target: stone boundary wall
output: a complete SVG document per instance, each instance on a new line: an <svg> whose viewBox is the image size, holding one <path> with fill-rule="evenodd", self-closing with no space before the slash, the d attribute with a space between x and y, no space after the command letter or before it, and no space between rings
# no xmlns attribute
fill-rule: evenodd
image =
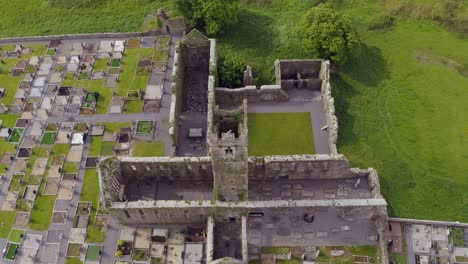
<svg viewBox="0 0 468 264"><path fill-rule="evenodd" d="M359 176L352 170L350 170L348 160L342 155L315 154L317 155L293 155L254 157L249 157L249 178L254 179L274 179L280 177L287 177L290 179L330 179L353 178Z"/></svg>
<svg viewBox="0 0 468 264"><path fill-rule="evenodd" d="M248 86L234 89L219 87L215 88L216 94L216 99L219 104L231 106L238 105L242 103L243 99L247 99L249 103L255 102L268 101L288 101L288 94L278 85L262 85L258 90L256 86Z"/></svg>
<svg viewBox="0 0 468 264"><path fill-rule="evenodd" d="M175 156L178 142L178 119L181 112L182 106L182 88L184 77L184 66L183 57L181 51L180 43L177 43L174 54L174 61L172 74L171 93L172 91L169 118L169 134L172 140L171 152L171 156Z"/></svg>
<svg viewBox="0 0 468 264"><path fill-rule="evenodd" d="M325 113L327 126L328 126L328 141L331 154L334 155L338 154L337 147L336 147L338 136L338 121L335 112L334 99L332 96L330 81L330 61L322 61L322 64L319 76L320 79L322 79L322 84L321 91L323 108Z"/></svg>
<svg viewBox="0 0 468 264"><path fill-rule="evenodd" d="M42 42L56 40L67 40L84 39L119 38L146 37L144 36L164 36L168 35L166 31L162 29L157 29L159 30L140 32L134 32L112 33L97 33L75 34L54 35L42 36L30 36L24 37L0 38L0 44L5 44L23 42Z"/></svg>

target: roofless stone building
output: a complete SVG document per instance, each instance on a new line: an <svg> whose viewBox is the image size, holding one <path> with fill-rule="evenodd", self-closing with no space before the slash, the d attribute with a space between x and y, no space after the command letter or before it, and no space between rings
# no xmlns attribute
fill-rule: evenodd
<svg viewBox="0 0 468 264"><path fill-rule="evenodd" d="M125 225L171 224L206 224L206 241L203 258L206 263L229 262L239 262L246 263L251 259L259 258L261 247L272 246L378 245L380 249L380 263L388 263L386 231L387 227L387 205L380 192L379 179L376 170L350 168L347 159L337 152L336 144L338 127L329 79L329 62L321 60L280 60L275 63L276 85L252 86L230 89L216 87L216 42L193 29L177 46L173 74L173 89L169 132L173 140L173 157L136 158L132 157L109 158L100 162L99 172L104 193L104 200L113 217ZM317 129L317 136L323 135L325 143L320 154L308 155L268 156L258 157L248 156L248 135L247 116L249 104L286 102L302 92L315 93L318 113L323 117L324 127Z"/></svg>

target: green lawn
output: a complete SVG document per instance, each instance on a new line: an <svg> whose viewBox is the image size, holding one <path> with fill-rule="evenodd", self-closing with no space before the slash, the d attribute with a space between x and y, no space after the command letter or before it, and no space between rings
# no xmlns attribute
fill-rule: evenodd
<svg viewBox="0 0 468 264"><path fill-rule="evenodd" d="M11 242L20 244L22 242L23 238L24 234L25 236L25 231L23 230L16 229L12 229L8 240Z"/></svg>
<svg viewBox="0 0 468 264"><path fill-rule="evenodd" d="M364 40L365 44L362 56L333 78L333 86L339 124L339 149L351 162L352 166L367 167L371 166L377 169L381 178L382 191L389 204L389 214L402 217L447 220L468 222L468 140L467 142L468 120L465 114L468 110L468 78L460 73L459 65L468 65L468 46L466 41L429 22L407 23L399 22L394 30L387 32L375 32L365 35Z"/></svg>
<svg viewBox="0 0 468 264"><path fill-rule="evenodd" d="M110 1L54 1L32 0L17 0L3 3L0 13L0 21L2 25L0 37L43 35L78 33L109 32L128 32L138 30L142 28L144 19L148 14L153 13L161 7L171 8L175 2L171 0L150 1L142 0ZM50 5L49 3L59 2L63 4Z"/></svg>
<svg viewBox="0 0 468 264"><path fill-rule="evenodd" d="M139 48L135 49L130 49L126 50L125 54L122 61L121 69L121 73L119 79L118 85L115 89L116 95L121 96L126 96L129 90L145 90L149 79L149 74L142 76L137 76L136 73L137 66L140 59L144 59L152 56L153 52L153 48Z"/></svg>
<svg viewBox="0 0 468 264"><path fill-rule="evenodd" d="M249 146L249 155L254 156L276 155L297 154L311 154L315 153L310 113L260 113L256 114L248 114Z"/></svg>
<svg viewBox="0 0 468 264"><path fill-rule="evenodd" d="M99 98L97 103L97 107L96 114L106 114L109 108L112 101L112 89L104 88L105 80L75 80L65 79L62 85L70 86L80 88L86 88L88 92L99 92Z"/></svg>
<svg viewBox="0 0 468 264"><path fill-rule="evenodd" d="M101 125L105 126L105 132L115 132L115 133L119 132L121 128L125 127L129 127L133 125L132 124L131 122L98 122L97 125Z"/></svg>
<svg viewBox="0 0 468 264"><path fill-rule="evenodd" d="M41 144L52 145L54 143L55 139L55 137L56 133L54 132L48 132L44 133L41 143Z"/></svg>
<svg viewBox="0 0 468 264"><path fill-rule="evenodd" d="M116 146L116 142L112 141L114 142L102 142L102 146L100 154L100 156L114 156L114 147Z"/></svg>
<svg viewBox="0 0 468 264"><path fill-rule="evenodd" d="M125 113L141 113L143 109L143 106L144 102L139 100L137 101L126 101L124 105Z"/></svg>
<svg viewBox="0 0 468 264"><path fill-rule="evenodd" d="M0 99L0 103L2 103L6 105L7 106L12 104L13 103L16 92L22 79L22 77L12 77L9 71L7 71L5 67L2 67L2 71L0 74L0 80L1 88L5 88L5 95Z"/></svg>
<svg viewBox="0 0 468 264"><path fill-rule="evenodd" d="M102 248L102 246L93 245L89 245L87 250L85 259L88 260L93 261L97 261L100 259L100 255L99 252Z"/></svg>
<svg viewBox="0 0 468 264"><path fill-rule="evenodd" d="M14 128L10 136L9 141L9 142L14 143L19 143L21 139L22 133L23 135L24 129L22 128Z"/></svg>
<svg viewBox="0 0 468 264"><path fill-rule="evenodd" d="M16 214L16 211L0 211L0 222L4 222L6 224L4 225L0 225L0 238L7 238L11 230L12 225L13 226Z"/></svg>
<svg viewBox="0 0 468 264"><path fill-rule="evenodd" d="M91 141L90 149L88 155L88 156L93 157L95 157L100 156L102 147L102 136L92 136Z"/></svg>
<svg viewBox="0 0 468 264"><path fill-rule="evenodd" d="M71 145L69 144L55 144L51 152L56 155L57 154L66 155L70 149L71 147Z"/></svg>
<svg viewBox="0 0 468 264"><path fill-rule="evenodd" d="M63 165L63 173L77 173L79 169L79 163L65 162Z"/></svg>
<svg viewBox="0 0 468 264"><path fill-rule="evenodd" d="M37 196L33 210L31 212L31 216L29 224L29 227L34 230L43 231L48 230L51 220L54 206L56 198L56 195L42 195L42 190L38 196Z"/></svg>
<svg viewBox="0 0 468 264"><path fill-rule="evenodd" d="M164 143L160 142L136 142L134 151L133 152L133 156L136 157L147 157L164 156L165 154L165 150Z"/></svg>
<svg viewBox="0 0 468 264"><path fill-rule="evenodd" d="M105 233L94 229L94 225L96 220L96 213L98 209L99 203L100 191L100 187L99 178L96 171L93 169L87 169L85 172L83 186L80 198L80 201L87 202L92 202L93 206L90 216L90 221L88 227L88 232L86 240L89 243L103 243L105 238Z"/></svg>
<svg viewBox="0 0 468 264"><path fill-rule="evenodd" d="M7 252L6 253L5 259L10 260L15 260L16 258L16 251L19 247L21 245L17 244L10 244L10 245Z"/></svg>
<svg viewBox="0 0 468 264"><path fill-rule="evenodd" d="M80 258L72 257L67 257L66 260L66 262L64 263L69 264L82 264L83 262Z"/></svg>
<svg viewBox="0 0 468 264"><path fill-rule="evenodd" d="M9 153L13 153L13 155L16 151L15 146L17 145L9 143L3 139L0 139L0 157L4 155L2 154ZM0 165L0 173L1 173L5 172L8 166L9 165L1 164Z"/></svg>
<svg viewBox="0 0 468 264"><path fill-rule="evenodd" d="M97 59L94 64L93 66L93 70L94 72L105 71L103 72L107 71L108 67L108 64L109 60L107 59Z"/></svg>
<svg viewBox="0 0 468 264"><path fill-rule="evenodd" d="M0 114L0 120L2 120L2 127L7 127L12 128L14 127L19 116L16 114Z"/></svg>

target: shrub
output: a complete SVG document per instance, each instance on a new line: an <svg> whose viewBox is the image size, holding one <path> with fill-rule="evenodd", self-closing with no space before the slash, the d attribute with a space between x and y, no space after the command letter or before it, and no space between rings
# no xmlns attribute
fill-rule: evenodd
<svg viewBox="0 0 468 264"><path fill-rule="evenodd" d="M117 256L118 257L123 255L123 252L121 250L117 250L119 251L116 251L115 256Z"/></svg>
<svg viewBox="0 0 468 264"><path fill-rule="evenodd" d="M235 88L241 87L243 84L243 71L245 70L246 66L242 59L237 55L233 53L224 53L218 60L218 71L219 85L220 87Z"/></svg>
<svg viewBox="0 0 468 264"><path fill-rule="evenodd" d="M125 241L123 240L119 240L118 243L119 246L123 246L125 243Z"/></svg>
<svg viewBox="0 0 468 264"><path fill-rule="evenodd" d="M189 25L204 31L209 35L216 35L223 32L226 27L237 22L238 11L239 9L238 0L176 0L176 5L178 9L185 17Z"/></svg>
<svg viewBox="0 0 468 264"><path fill-rule="evenodd" d="M396 21L395 17L387 15L386 15L373 20L375 21L371 23L368 28L370 30L379 30L383 29L385 30L390 29L394 26Z"/></svg>
<svg viewBox="0 0 468 264"><path fill-rule="evenodd" d="M325 59L329 59L336 63L345 64L348 58L355 54L359 46L359 39L356 31L353 27L351 21L330 8L318 7L314 7L307 12L298 23L295 30L295 35L308 55L312 57L317 57Z"/></svg>

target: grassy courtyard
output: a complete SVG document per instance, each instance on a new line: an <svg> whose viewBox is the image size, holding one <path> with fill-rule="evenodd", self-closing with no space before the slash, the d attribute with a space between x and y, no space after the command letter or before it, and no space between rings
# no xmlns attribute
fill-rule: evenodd
<svg viewBox="0 0 468 264"><path fill-rule="evenodd" d="M265 113L253 114L248 114L249 146L249 155L254 156L276 155L299 154L311 154L315 153L310 113Z"/></svg>
<svg viewBox="0 0 468 264"><path fill-rule="evenodd" d="M160 142L136 142L135 147L133 154L134 157L149 157L164 156L165 152L165 150L164 143Z"/></svg>

